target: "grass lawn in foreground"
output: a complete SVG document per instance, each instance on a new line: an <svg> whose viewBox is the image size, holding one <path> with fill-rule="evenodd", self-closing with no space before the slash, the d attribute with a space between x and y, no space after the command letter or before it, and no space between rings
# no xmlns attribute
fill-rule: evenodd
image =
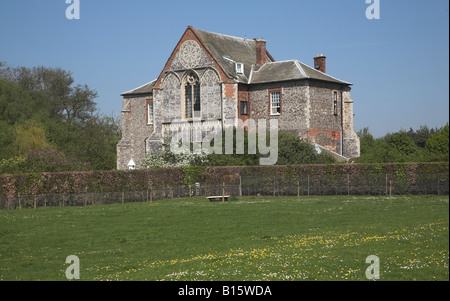
<svg viewBox="0 0 450 301"><path fill-rule="evenodd" d="M80 258L80 280L366 280L365 271L369 266L365 259L371 254L380 258L380 280L449 280L449 196L398 196L391 199L379 196L319 197L247 197L223 203L211 203L205 198L182 199L151 202L64 208L49 208L0 211L0 280L65 280L66 257L73 254Z"/></svg>

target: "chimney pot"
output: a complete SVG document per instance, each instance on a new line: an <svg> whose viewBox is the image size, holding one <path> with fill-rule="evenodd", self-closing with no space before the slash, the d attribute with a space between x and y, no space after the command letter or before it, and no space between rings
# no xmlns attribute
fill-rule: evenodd
<svg viewBox="0 0 450 301"><path fill-rule="evenodd" d="M326 73L326 57L322 54L319 56L318 54L314 59L314 67L315 69L324 73Z"/></svg>

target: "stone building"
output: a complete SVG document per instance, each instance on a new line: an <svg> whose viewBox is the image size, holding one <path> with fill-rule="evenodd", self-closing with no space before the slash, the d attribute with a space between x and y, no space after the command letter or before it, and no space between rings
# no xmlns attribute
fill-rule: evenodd
<svg viewBox="0 0 450 301"><path fill-rule="evenodd" d="M221 126L227 121L227 126L238 126L238 120L278 119L279 130L299 133L299 137L329 150L344 158L359 157L359 139L354 130L353 123L353 101L350 96L351 84L326 74L326 58L322 55L314 57L314 66L310 67L297 60L275 61L268 51L264 40L241 38L204 31L188 26L157 78L146 84L123 94L122 121L122 138L117 147L117 169L127 169L128 163L132 160L137 163L144 158L146 154L156 151L162 147L164 138L177 131L179 123L187 123L193 126L193 120L200 120L203 126L212 130Z"/></svg>

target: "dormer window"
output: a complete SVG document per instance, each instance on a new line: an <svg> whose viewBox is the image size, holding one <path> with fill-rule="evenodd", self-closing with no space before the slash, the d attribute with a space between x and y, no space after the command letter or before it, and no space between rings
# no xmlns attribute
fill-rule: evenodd
<svg viewBox="0 0 450 301"><path fill-rule="evenodd" d="M244 64L242 63L238 63L237 61L236 66L236 73L239 74L244 74Z"/></svg>

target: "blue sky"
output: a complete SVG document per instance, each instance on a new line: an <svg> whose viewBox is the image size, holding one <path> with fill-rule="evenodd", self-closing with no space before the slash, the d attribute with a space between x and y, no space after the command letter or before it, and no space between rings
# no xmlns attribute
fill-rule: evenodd
<svg viewBox="0 0 450 301"><path fill-rule="evenodd" d="M352 97L355 102L355 130L367 127L377 137L403 129L418 129L421 124L439 128L449 122L449 2L445 0L380 0L380 20L366 19L366 9L370 6L363 0L301 0L255 1L169 0L159 1L137 0L80 0L80 20L67 20L65 0L0 0L0 60L11 66L38 66L59 67L72 72L76 83L85 84L98 92L98 109L105 114L119 114L121 109L121 93L139 86L156 78L188 25L204 30L242 37L266 39L269 51L276 60L297 59L311 66L315 54L327 55L327 73L353 84Z"/></svg>

